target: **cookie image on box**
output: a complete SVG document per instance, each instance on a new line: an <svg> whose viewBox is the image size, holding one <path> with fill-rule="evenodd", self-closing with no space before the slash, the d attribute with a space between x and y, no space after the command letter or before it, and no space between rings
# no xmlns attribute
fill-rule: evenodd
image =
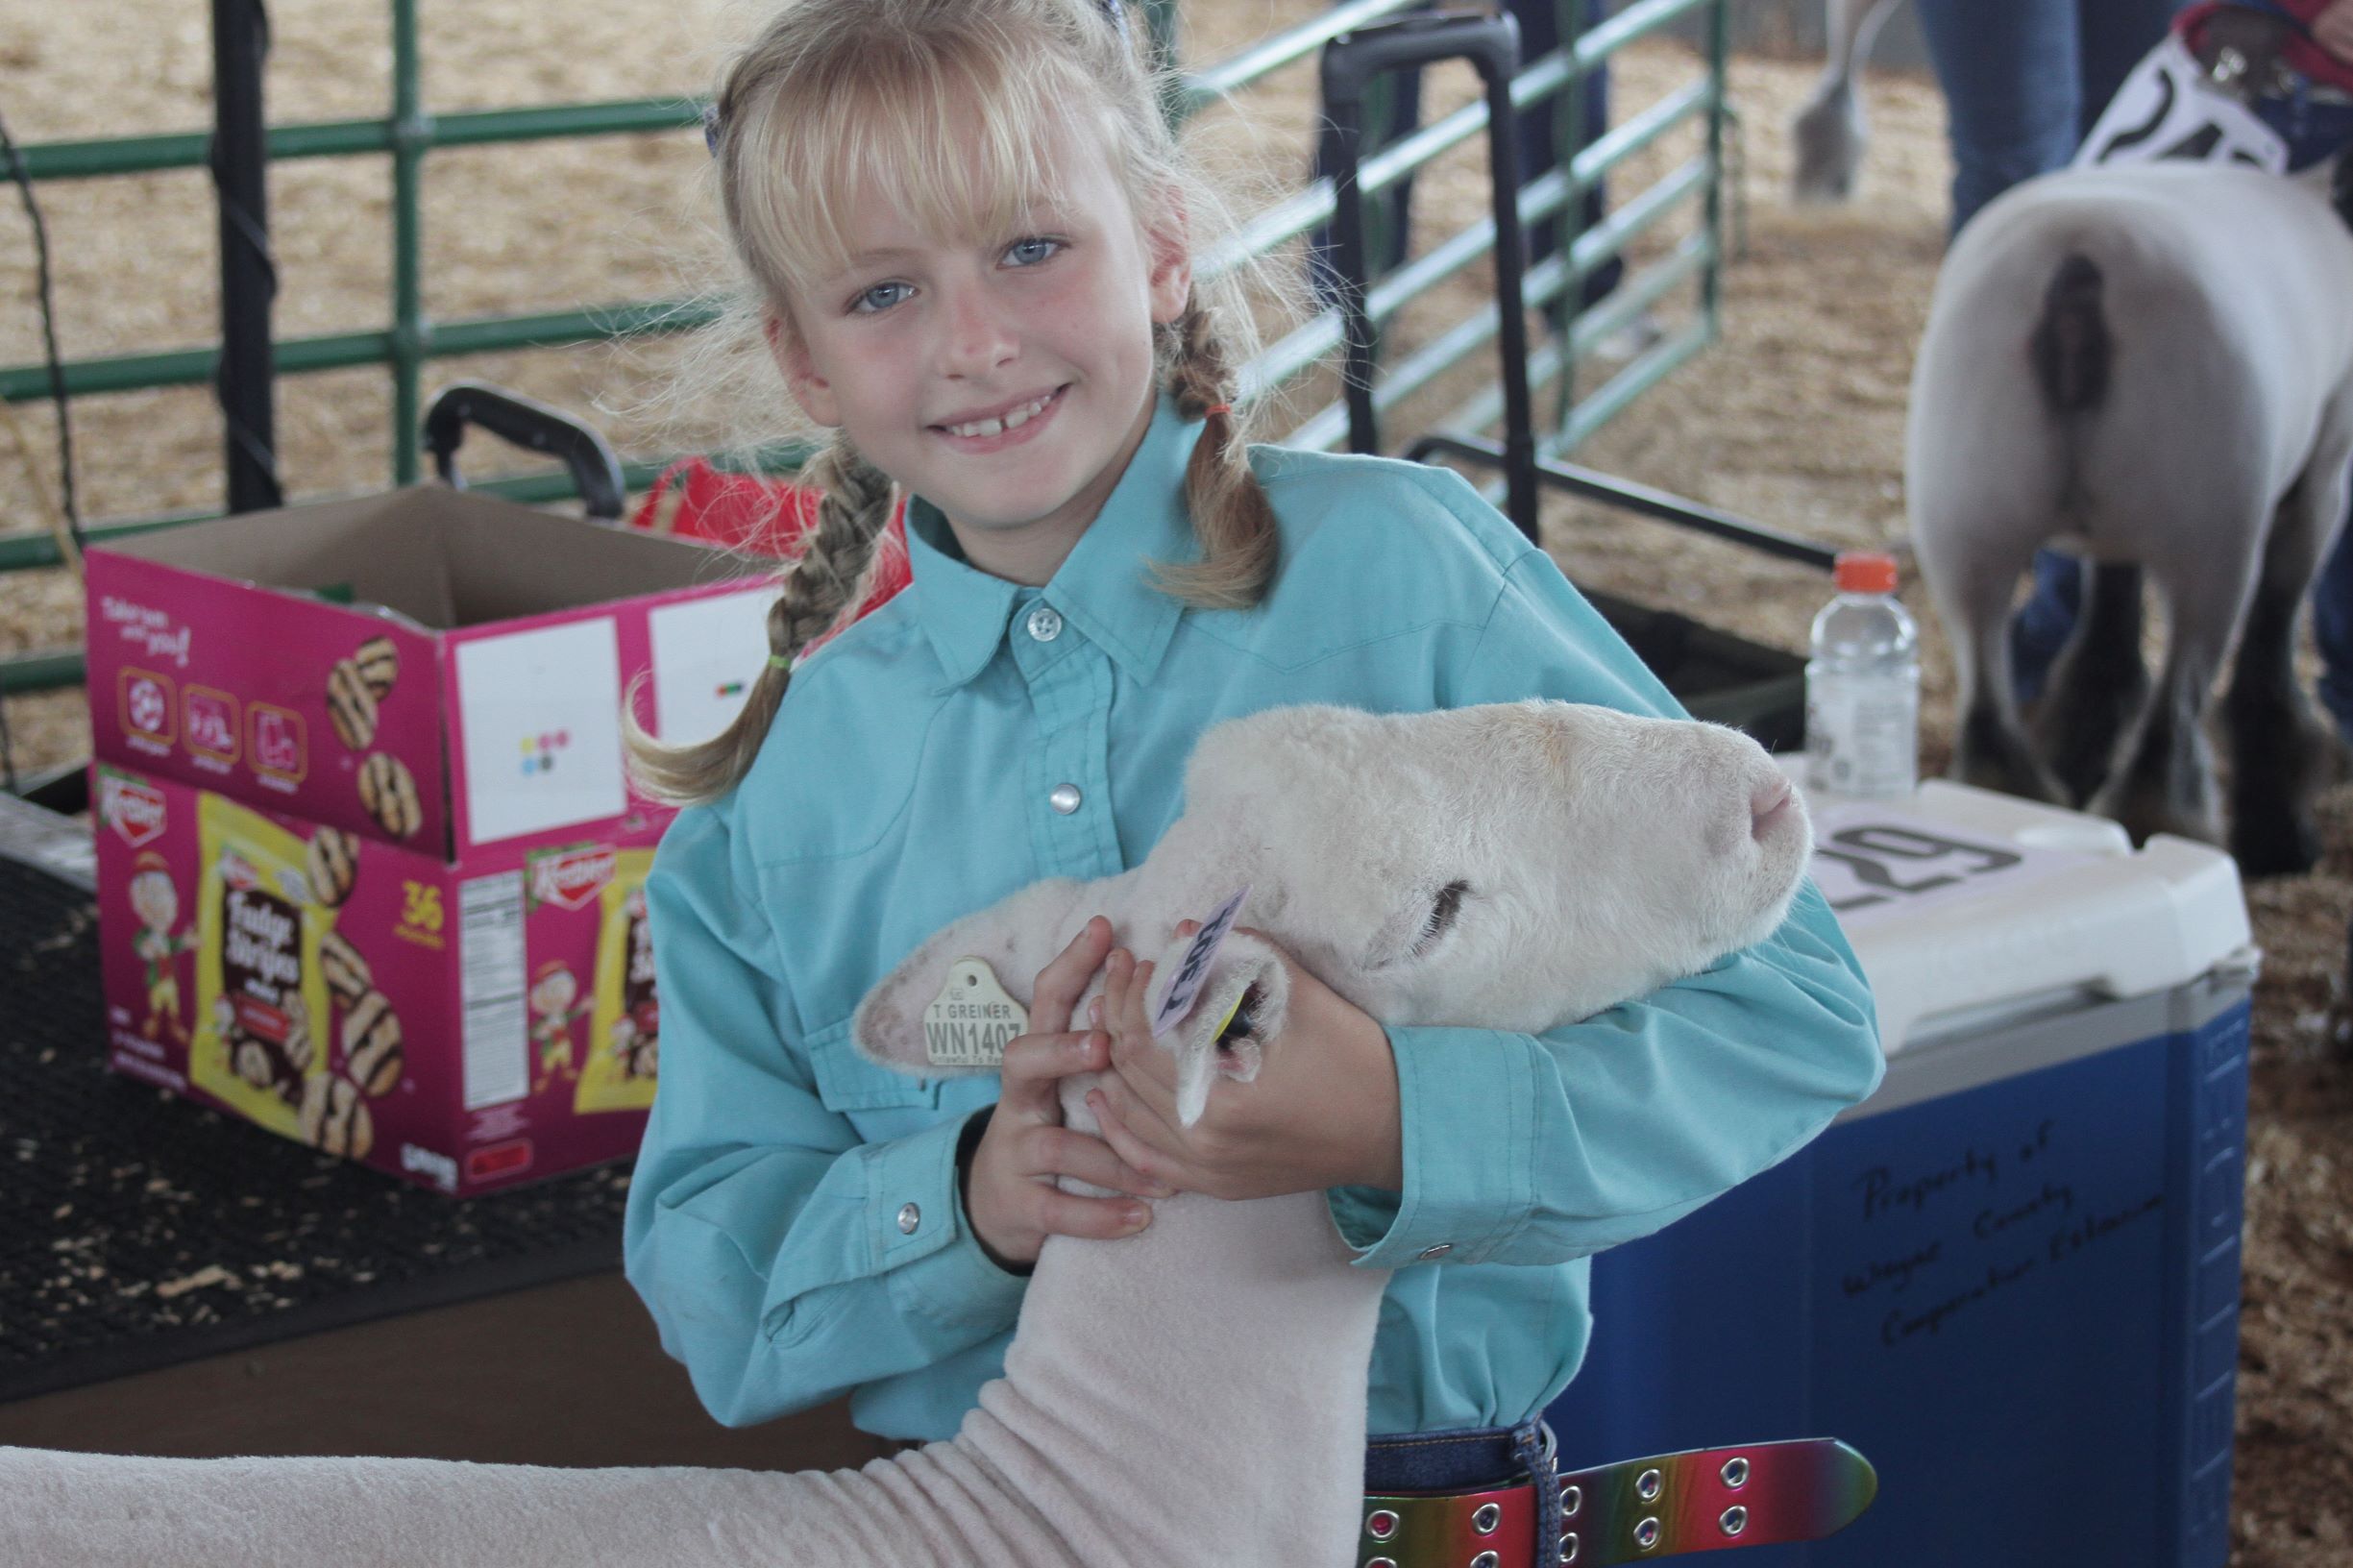
<svg viewBox="0 0 2353 1568"><path fill-rule="evenodd" d="M386 997L380 992L370 989L344 1017L341 1033L345 1070L369 1097L381 1097L400 1083L404 1067L401 1023Z"/></svg>
<svg viewBox="0 0 2353 1568"><path fill-rule="evenodd" d="M360 844L358 836L322 825L313 832L307 853L307 869L313 896L322 906L338 907L347 900L355 883Z"/></svg>
<svg viewBox="0 0 2353 1568"><path fill-rule="evenodd" d="M597 1042L580 1075L573 1108L578 1113L641 1111L651 1107L658 1070L659 1007L656 992L651 933L643 885L651 864L652 851L633 849L616 853L614 875L601 891L591 1041Z"/></svg>
<svg viewBox="0 0 2353 1568"><path fill-rule="evenodd" d="M358 788L363 807L380 826L398 839L412 835L421 823L421 808L413 777L404 764L389 753L369 753L358 772Z"/></svg>
<svg viewBox="0 0 2353 1568"><path fill-rule="evenodd" d="M331 725L345 746L352 750L363 750L374 741L378 723L378 698L353 660L338 660L330 671L326 693L328 712Z"/></svg>
<svg viewBox="0 0 2353 1568"><path fill-rule="evenodd" d="M333 1156L361 1159L370 1152L373 1142L372 1117L357 1088L348 1079L330 1073L312 1077L305 1084L296 1122L301 1140Z"/></svg>
<svg viewBox="0 0 2353 1568"><path fill-rule="evenodd" d="M330 930L322 934L319 943L319 958L322 974L329 988L347 1008L355 1006L373 988L372 970L363 955L338 931Z"/></svg>
<svg viewBox="0 0 2353 1568"><path fill-rule="evenodd" d="M399 674L399 655L397 646L388 637L377 637L362 644L354 651L350 661L359 678L368 688L380 704L388 695Z"/></svg>
<svg viewBox="0 0 2353 1568"><path fill-rule="evenodd" d="M199 805L201 875L198 893L197 1003L189 1057L189 1081L194 1088L273 1132L297 1137L297 1110L309 1079L325 1067L327 1051L320 1041L331 1006L318 949L331 914L312 899L306 841L248 809L208 795Z"/></svg>

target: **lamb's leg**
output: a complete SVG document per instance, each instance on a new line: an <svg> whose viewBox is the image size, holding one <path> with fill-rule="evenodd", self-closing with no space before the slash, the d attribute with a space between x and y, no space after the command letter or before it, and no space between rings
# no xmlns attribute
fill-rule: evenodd
<svg viewBox="0 0 2353 1568"><path fill-rule="evenodd" d="M1851 196L1868 134L1853 80L1856 69L1867 59L1878 30L1899 0L1829 0L1826 8L1827 54L1824 74L1809 101L1791 125L1796 153L1792 196L1799 202L1843 202Z"/></svg>
<svg viewBox="0 0 2353 1568"><path fill-rule="evenodd" d="M2153 698L2121 748L2120 764L2086 809L2118 820L2138 843L2158 831L2221 844L2221 816L2204 719L2215 677L2243 613L2256 572L2248 550L2220 549L2194 567L2181 560L2150 561L2148 571L2166 599L2170 622L2165 667Z"/></svg>
<svg viewBox="0 0 2353 1568"><path fill-rule="evenodd" d="M2302 873L2317 863L2322 851L2313 799L2333 770L2337 741L2309 704L2292 669L2295 635L2312 579L2345 512L2349 448L2353 448L2353 398L2347 398L2341 431L2332 431L2276 512L2223 707L2233 756L2230 844L2245 876Z"/></svg>
<svg viewBox="0 0 2353 1568"><path fill-rule="evenodd" d="M2031 725L2035 745L2075 804L2093 797L2111 770L2120 736L2146 700L2150 683L2142 651L2143 596L2141 568L2127 563L2085 562L2081 607L2074 629L2052 667Z"/></svg>
<svg viewBox="0 0 2353 1568"><path fill-rule="evenodd" d="M1958 724L1949 774L1974 786L2062 803L2066 795L2028 739L2018 713L2006 629L2013 592L2031 556L2036 530L1982 527L1972 522L1922 527L1916 520L1916 539L1922 570L1950 644L1959 683Z"/></svg>
<svg viewBox="0 0 2353 1568"><path fill-rule="evenodd" d="M414 1459L306 1458L172 1459L0 1449L0 1562L56 1568L306 1568L328 1561L349 1568L761 1568L821 1562L840 1568L896 1568L906 1563L1077 1568L1065 1543L1039 1530L985 1466L945 1443L853 1471L790 1474L695 1468L569 1469Z"/></svg>

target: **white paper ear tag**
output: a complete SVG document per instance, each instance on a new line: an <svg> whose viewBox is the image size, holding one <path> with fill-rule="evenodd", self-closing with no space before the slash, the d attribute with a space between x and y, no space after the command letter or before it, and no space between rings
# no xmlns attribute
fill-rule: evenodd
<svg viewBox="0 0 2353 1568"><path fill-rule="evenodd" d="M986 961L967 955L952 962L943 991L926 1006L923 1024L927 1058L935 1067L995 1068L1001 1066L1006 1044L1027 1031L1027 1012L1005 992Z"/></svg>
<svg viewBox="0 0 2353 1568"><path fill-rule="evenodd" d="M1227 899L1196 934L1168 991L1153 1017L1150 1029L1154 1038L1160 1038L1187 1014L1206 980L1212 961L1231 928L1251 887L1247 884Z"/></svg>

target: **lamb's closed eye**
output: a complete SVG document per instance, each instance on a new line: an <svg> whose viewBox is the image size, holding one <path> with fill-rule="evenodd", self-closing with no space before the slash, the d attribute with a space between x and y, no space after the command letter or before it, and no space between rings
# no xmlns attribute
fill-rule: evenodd
<svg viewBox="0 0 2353 1568"><path fill-rule="evenodd" d="M1419 957L1436 943L1455 922L1461 903L1468 893L1468 882L1458 880L1448 884L1437 893L1420 937L1412 947L1410 956Z"/></svg>

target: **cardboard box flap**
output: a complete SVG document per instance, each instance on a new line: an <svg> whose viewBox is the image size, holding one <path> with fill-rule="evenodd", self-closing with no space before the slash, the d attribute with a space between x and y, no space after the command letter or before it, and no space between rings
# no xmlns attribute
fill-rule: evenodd
<svg viewBox="0 0 2353 1568"><path fill-rule="evenodd" d="M426 628L448 625L455 610L445 552L438 548L390 549L388 544L404 532L431 540L433 503L457 494L416 490L234 515L110 543L106 550L196 574L266 587L346 598L360 605L381 605Z"/></svg>
<svg viewBox="0 0 2353 1568"><path fill-rule="evenodd" d="M381 606L429 629L448 629L542 614L714 581L744 570L735 556L694 542L613 528L474 493L425 484L383 495L240 514L120 541L106 548L189 572L280 589L348 597L357 607Z"/></svg>
<svg viewBox="0 0 2353 1568"><path fill-rule="evenodd" d="M704 584L742 574L747 564L722 551L690 541L591 524L582 520L498 502L490 507L443 507L437 519L455 617L443 625L451 628L512 620Z"/></svg>

